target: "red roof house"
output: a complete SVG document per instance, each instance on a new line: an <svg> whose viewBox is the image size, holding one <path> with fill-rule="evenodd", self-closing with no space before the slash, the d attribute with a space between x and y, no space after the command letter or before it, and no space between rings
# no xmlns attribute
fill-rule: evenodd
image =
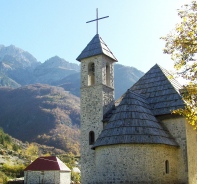
<svg viewBox="0 0 197 184"><path fill-rule="evenodd" d="M28 166L25 168L24 173L24 183L26 184L35 183L39 184L40 183L45 183L50 184L54 183L59 184L70 184L71 179L71 171L60 159L55 156L48 156L44 157L40 157L38 158Z"/></svg>

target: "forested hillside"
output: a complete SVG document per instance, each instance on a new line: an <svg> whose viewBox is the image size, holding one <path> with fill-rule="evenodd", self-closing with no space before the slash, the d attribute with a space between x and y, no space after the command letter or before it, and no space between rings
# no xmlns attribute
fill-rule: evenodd
<svg viewBox="0 0 197 184"><path fill-rule="evenodd" d="M51 146L62 149L68 152L72 152L75 154L79 154L79 141L80 131L79 133L80 115L79 98L63 90L63 88L46 85L36 84L13 89L9 88L0 88L0 125L4 130L8 134L23 141L34 142Z"/></svg>

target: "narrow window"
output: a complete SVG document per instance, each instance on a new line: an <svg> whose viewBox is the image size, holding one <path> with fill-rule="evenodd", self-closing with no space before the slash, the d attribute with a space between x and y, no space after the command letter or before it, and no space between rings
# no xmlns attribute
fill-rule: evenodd
<svg viewBox="0 0 197 184"><path fill-rule="evenodd" d="M89 134L89 145L93 145L95 140L95 135L93 131L90 131Z"/></svg>
<svg viewBox="0 0 197 184"><path fill-rule="evenodd" d="M110 86L110 66L108 65L106 65L106 85Z"/></svg>
<svg viewBox="0 0 197 184"><path fill-rule="evenodd" d="M165 170L166 174L169 174L169 161L167 159L165 162Z"/></svg>
<svg viewBox="0 0 197 184"><path fill-rule="evenodd" d="M88 68L88 83L89 87L90 85L94 85L95 83L95 67L94 63L89 63Z"/></svg>

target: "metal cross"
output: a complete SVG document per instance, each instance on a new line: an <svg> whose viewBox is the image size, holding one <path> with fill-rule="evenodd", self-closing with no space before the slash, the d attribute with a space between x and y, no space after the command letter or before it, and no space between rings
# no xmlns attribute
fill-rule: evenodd
<svg viewBox="0 0 197 184"><path fill-rule="evenodd" d="M98 20L106 18L110 17L109 16L105 16L105 17L98 18L98 7L96 10L96 19L86 22L86 23L90 23L91 22L96 21L96 30L97 32L96 33L98 34Z"/></svg>

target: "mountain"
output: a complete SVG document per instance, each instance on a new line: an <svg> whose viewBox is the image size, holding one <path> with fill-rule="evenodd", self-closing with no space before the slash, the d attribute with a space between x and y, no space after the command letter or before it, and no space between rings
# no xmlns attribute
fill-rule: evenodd
<svg viewBox="0 0 197 184"><path fill-rule="evenodd" d="M23 50L12 45L7 47L0 45L0 86L7 86L15 88L20 86L37 83L53 85L63 87L66 91L70 91L73 94L79 97L80 95L80 67L78 64L70 63L62 58L55 56L47 60L43 63L38 62L31 54ZM115 99L119 98L122 94L136 82L144 73L133 67L124 66L119 64L115 64L114 70L115 86Z"/></svg>
<svg viewBox="0 0 197 184"><path fill-rule="evenodd" d="M78 64L70 63L63 59L57 56L55 56L47 60L42 64L36 67L33 72L35 79L34 83L52 84L54 82L62 79L69 75L73 74L74 73L78 73L80 69Z"/></svg>
<svg viewBox="0 0 197 184"><path fill-rule="evenodd" d="M0 45L0 73L5 75L17 83L21 85L25 85L30 83L33 82L33 73L32 73L36 66L37 66L40 64L31 54L27 52L22 50L23 49L18 48L13 45L6 47L2 45Z"/></svg>
<svg viewBox="0 0 197 184"><path fill-rule="evenodd" d="M13 45L6 47L2 45L0 45L0 75L4 75L8 78L3 81L10 79L15 83L10 82L10 85L6 84L6 82L4 86L9 86L15 88L17 83L19 85L24 85L38 83L47 84L51 84L56 81L60 80L71 74L78 73L80 69L78 64L70 63L63 59L57 56L55 56L47 60L43 63L36 61L38 60L29 53Z"/></svg>
<svg viewBox="0 0 197 184"><path fill-rule="evenodd" d="M126 66L119 64L115 64L114 71L114 78L115 94L115 98L117 99L126 92L126 90L130 88L136 81L144 75L144 73L137 69L133 67Z"/></svg>
<svg viewBox="0 0 197 184"><path fill-rule="evenodd" d="M21 86L21 85L16 82L4 74L0 73L0 86L4 86L8 87L17 88Z"/></svg>
<svg viewBox="0 0 197 184"><path fill-rule="evenodd" d="M14 46L15 45L11 45L7 47L3 46L5 45L0 45L0 62L4 62L8 64L12 68L25 68L33 66L37 64L38 62L31 54L21 49Z"/></svg>
<svg viewBox="0 0 197 184"><path fill-rule="evenodd" d="M80 115L79 98L67 92L62 88L53 86L38 84L34 84L32 85L24 86L16 89L6 88L0 88L0 125L6 133L22 141L35 142L46 145L55 147L63 150L67 152L72 152L75 154L79 154L79 133Z"/></svg>

